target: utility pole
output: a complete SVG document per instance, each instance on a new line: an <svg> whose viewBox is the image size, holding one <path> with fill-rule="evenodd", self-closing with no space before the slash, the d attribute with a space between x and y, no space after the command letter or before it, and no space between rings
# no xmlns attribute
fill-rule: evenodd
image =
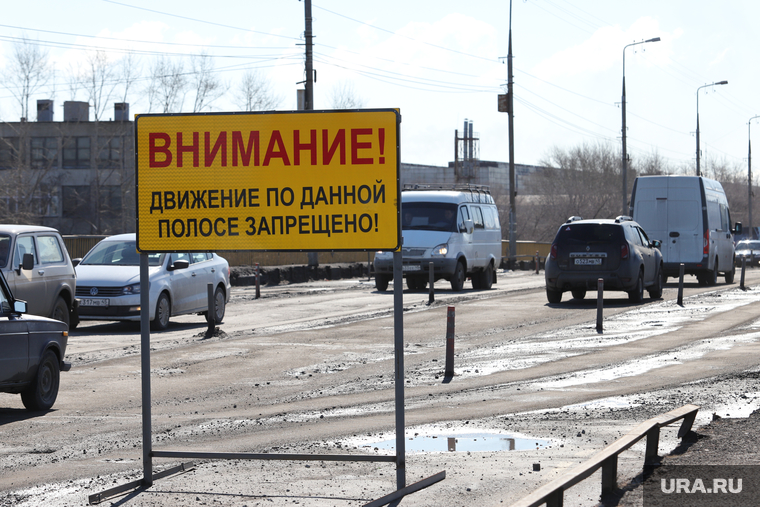
<svg viewBox="0 0 760 507"><path fill-rule="evenodd" d="M314 110L313 91L314 80L313 59L313 54L312 9L311 0L304 0L305 10L305 80L304 106L304 110ZM318 252L308 252L307 256L308 266L319 266L318 256Z"/></svg>
<svg viewBox="0 0 760 507"><path fill-rule="evenodd" d="M510 0L509 22L508 61L508 87L507 91L508 111L509 160L509 234L509 258L510 264L513 263L516 257L516 237L515 233L516 223L516 208L515 201L516 197L514 151L514 129L513 96L512 39L511 21L512 19L512 0Z"/></svg>

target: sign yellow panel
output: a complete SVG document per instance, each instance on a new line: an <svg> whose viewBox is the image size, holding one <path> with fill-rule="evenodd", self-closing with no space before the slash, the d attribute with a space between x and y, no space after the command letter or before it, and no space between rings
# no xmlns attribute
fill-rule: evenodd
<svg viewBox="0 0 760 507"><path fill-rule="evenodd" d="M334 250L396 250L401 243L398 223L399 193L399 133L400 115L396 109L262 113L176 114L137 114L135 122L136 154L137 248L142 252L239 250L317 251Z"/></svg>

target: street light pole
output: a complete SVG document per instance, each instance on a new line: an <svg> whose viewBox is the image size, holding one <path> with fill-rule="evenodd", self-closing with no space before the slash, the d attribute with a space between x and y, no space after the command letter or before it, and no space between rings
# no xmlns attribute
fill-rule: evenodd
<svg viewBox="0 0 760 507"><path fill-rule="evenodd" d="M751 158L751 121L754 119L760 118L760 115L756 115L749 119L748 124L748 225L749 235L750 239L754 239L752 233L752 181Z"/></svg>
<svg viewBox="0 0 760 507"><path fill-rule="evenodd" d="M662 40L658 37L633 43L624 46L623 53L623 72L622 95L621 105L622 113L622 176L623 180L622 191L622 214L625 215L629 214L627 198L627 143L626 110L625 68L625 50L627 47L650 42L656 42Z"/></svg>
<svg viewBox="0 0 760 507"><path fill-rule="evenodd" d="M697 99L696 103L697 109L696 141L696 175L701 177L700 164L700 140L699 117L699 106L698 108L699 101L699 90L703 88L708 87L719 85L723 85L728 84L728 81L724 80L722 81L716 82L709 84L703 85L697 88Z"/></svg>
<svg viewBox="0 0 760 507"><path fill-rule="evenodd" d="M514 154L514 134L513 91L512 44L512 32L511 28L512 8L512 0L510 0L509 23L508 60L508 86L507 90L508 110L509 164L509 253L510 270L516 258L516 185Z"/></svg>

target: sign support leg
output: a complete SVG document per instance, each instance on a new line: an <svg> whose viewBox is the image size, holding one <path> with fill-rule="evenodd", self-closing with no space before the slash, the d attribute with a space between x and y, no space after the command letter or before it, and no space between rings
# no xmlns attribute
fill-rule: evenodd
<svg viewBox="0 0 760 507"><path fill-rule="evenodd" d="M404 363L403 316L403 286L402 255L401 251L395 251L393 255L394 301L394 339L395 361L395 404L396 426L396 453L397 475L397 490L406 487L405 472L405 425L404 402Z"/></svg>
<svg viewBox="0 0 760 507"><path fill-rule="evenodd" d="M147 254L143 253L140 256L140 279L141 327L141 357L142 401L143 457L143 484L146 488L152 485L153 477L152 452L151 401L150 366L150 305L149 282L149 263Z"/></svg>

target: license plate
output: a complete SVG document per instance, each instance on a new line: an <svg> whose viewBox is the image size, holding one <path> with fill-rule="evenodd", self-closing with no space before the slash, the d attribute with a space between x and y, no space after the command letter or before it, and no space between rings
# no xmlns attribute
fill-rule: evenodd
<svg viewBox="0 0 760 507"><path fill-rule="evenodd" d="M110 300L106 298L98 298L94 299L80 299L80 306L99 307L108 307L110 303Z"/></svg>
<svg viewBox="0 0 760 507"><path fill-rule="evenodd" d="M575 265L601 265L602 263L602 259L600 258L576 258L574 261Z"/></svg>
<svg viewBox="0 0 760 507"><path fill-rule="evenodd" d="M402 267L402 271L421 271L421 266L419 265L403 265Z"/></svg>

